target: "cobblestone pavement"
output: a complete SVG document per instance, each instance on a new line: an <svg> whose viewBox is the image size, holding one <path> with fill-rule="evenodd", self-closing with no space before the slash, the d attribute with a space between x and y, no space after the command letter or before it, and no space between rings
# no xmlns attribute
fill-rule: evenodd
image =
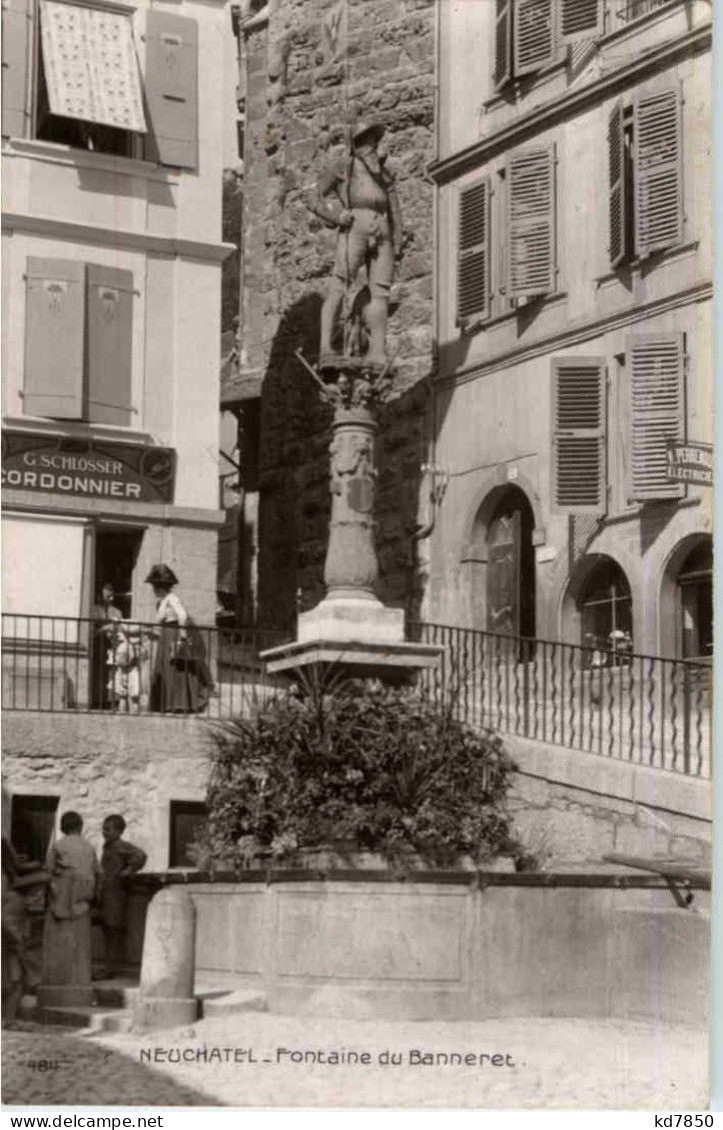
<svg viewBox="0 0 723 1130"><path fill-rule="evenodd" d="M587 1109L703 1109L707 1104L707 1037L704 1032L677 1026L657 1026L643 1022L548 1019L504 1019L481 1022L386 1022L292 1017L262 1013L246 1013L200 1021L194 1027L146 1035L82 1034L46 1029L5 1033L3 1053L3 1097L5 1104L88 1104L249 1106L300 1105L519 1108L552 1107ZM368 1052L371 1063L297 1063L277 1049L307 1052L336 1050L340 1059L350 1051ZM436 1059L437 1053L474 1053L474 1064L445 1063ZM161 1049L154 1063L140 1062L140 1049ZM28 1065L42 1058L58 1064L42 1073ZM378 1062L384 1051L401 1056L402 1064ZM480 1052L501 1056L503 1063L479 1062ZM168 1051L181 1060L169 1064ZM247 1062L250 1050L257 1062Z"/></svg>

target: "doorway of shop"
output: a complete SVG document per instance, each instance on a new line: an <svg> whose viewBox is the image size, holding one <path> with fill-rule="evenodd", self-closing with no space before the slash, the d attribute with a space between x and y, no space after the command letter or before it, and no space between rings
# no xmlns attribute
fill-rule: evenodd
<svg viewBox="0 0 723 1130"><path fill-rule="evenodd" d="M136 528L101 527L96 530L95 547L95 599L100 605L103 586L110 584L115 592L113 602L125 620L132 617L132 580L143 531Z"/></svg>

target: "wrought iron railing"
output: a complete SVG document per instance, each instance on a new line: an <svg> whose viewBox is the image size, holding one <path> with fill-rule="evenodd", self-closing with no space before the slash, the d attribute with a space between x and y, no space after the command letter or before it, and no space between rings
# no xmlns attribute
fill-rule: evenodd
<svg viewBox="0 0 723 1130"><path fill-rule="evenodd" d="M78 711L107 711L126 714L202 714L213 717L230 717L241 713L280 685L280 680L266 674L258 653L289 639L290 633L259 629L163 625L133 621L101 621L92 619L2 614L2 705L5 710Z"/></svg>
<svg viewBox="0 0 723 1130"><path fill-rule="evenodd" d="M698 777L711 776L711 667L706 661L674 660L628 652L592 649L564 643L499 635L465 628L422 623L411 625L410 635L421 642L444 645L445 651L439 667L421 673L423 690L460 719L505 733Z"/></svg>
<svg viewBox="0 0 723 1130"><path fill-rule="evenodd" d="M632 653L625 648L612 651L427 623L409 624L410 639L444 646L440 666L420 673L421 690L462 720L509 734L698 777L711 776L711 670L709 662L669 659ZM106 711L124 714L198 714L220 718L242 714L285 684L282 677L268 676L258 653L288 640L294 633L251 628L177 627L135 622L2 614L2 700L5 710Z"/></svg>

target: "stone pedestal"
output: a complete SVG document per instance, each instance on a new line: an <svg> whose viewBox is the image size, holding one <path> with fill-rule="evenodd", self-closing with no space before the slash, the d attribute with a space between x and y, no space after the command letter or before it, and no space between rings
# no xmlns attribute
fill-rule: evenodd
<svg viewBox="0 0 723 1130"><path fill-rule="evenodd" d="M139 994L134 1011L135 1028L146 1029L172 1027L194 1021L199 1016L199 1003L193 993L195 965L196 908L188 893L177 887L169 887L159 892L150 904L146 921Z"/></svg>
<svg viewBox="0 0 723 1130"><path fill-rule="evenodd" d="M340 358L326 365L327 397L334 405L333 433L330 448L330 471L332 502L328 545L324 574L328 595L313 609L299 615L297 641L262 654L270 673L311 666L342 666L350 675L379 677L393 681L408 679L418 668L436 665L443 648L404 642L404 611L385 607L375 594L378 566L374 540L374 507L377 472L375 462L375 442L378 405L390 383L386 372L355 358Z"/></svg>

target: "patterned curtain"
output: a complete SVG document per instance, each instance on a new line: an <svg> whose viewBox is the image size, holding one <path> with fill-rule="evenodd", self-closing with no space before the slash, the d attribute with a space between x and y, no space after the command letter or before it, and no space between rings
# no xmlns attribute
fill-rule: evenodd
<svg viewBox="0 0 723 1130"><path fill-rule="evenodd" d="M41 23L43 62L51 113L57 115L144 133L146 126L130 17L125 14L78 6L54 0L41 0Z"/></svg>

